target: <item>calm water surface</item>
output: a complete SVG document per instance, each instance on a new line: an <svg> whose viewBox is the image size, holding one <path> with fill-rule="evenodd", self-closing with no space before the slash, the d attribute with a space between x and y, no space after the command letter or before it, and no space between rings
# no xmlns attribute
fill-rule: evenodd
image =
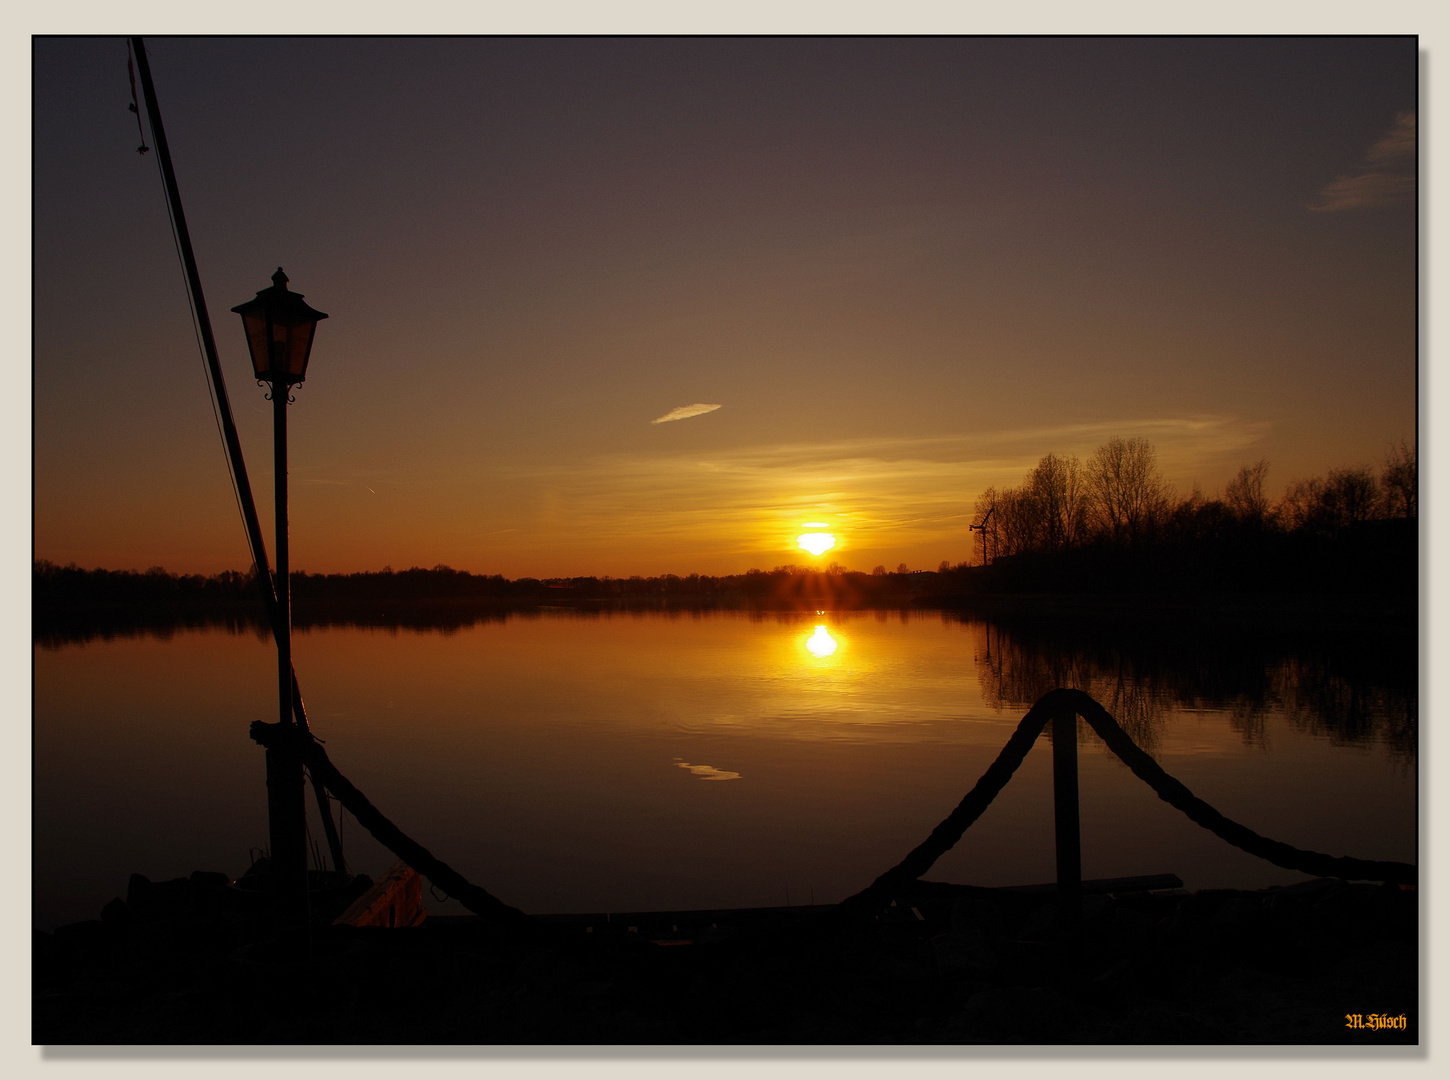
<svg viewBox="0 0 1450 1080"><path fill-rule="evenodd" d="M1415 861L1415 697L1413 671L1347 670L1308 655L1223 656L1178 648L1145 659L1127 649L1028 634L939 613L752 614L735 612L580 615L545 611L440 632L337 627L298 632L293 649L312 724L336 765L404 830L477 884L530 913L827 903L859 890L927 836L992 762L1033 699L1056 684L1086 688L1177 778L1228 816L1273 839L1340 856ZM211 628L35 648L34 924L44 928L95 916L135 871L159 880L201 869L240 874L267 840L263 753L246 735L251 720L275 720L275 649L258 634ZM1177 872L1189 888L1259 887L1302 879L1230 848L1161 802L1083 728L1080 734L1084 876ZM1041 883L1054 878L1049 747L1044 738L990 809L928 877L984 885ZM378 876L394 859L347 816L343 836L351 868ZM433 898L430 911L462 912Z"/></svg>

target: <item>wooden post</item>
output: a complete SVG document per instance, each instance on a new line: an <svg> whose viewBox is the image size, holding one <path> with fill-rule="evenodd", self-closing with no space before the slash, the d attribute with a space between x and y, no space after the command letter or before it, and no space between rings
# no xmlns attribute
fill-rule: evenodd
<svg viewBox="0 0 1450 1080"><path fill-rule="evenodd" d="M1077 748L1077 717L1075 712L1068 710L1053 717L1053 779L1058 903L1068 944L1075 944L1080 940L1082 883Z"/></svg>
<svg viewBox="0 0 1450 1080"><path fill-rule="evenodd" d="M308 915L308 900L306 879L305 794L301 759L289 746L267 747L265 754L271 865L271 883L274 894L274 908L279 917L290 920L305 920Z"/></svg>

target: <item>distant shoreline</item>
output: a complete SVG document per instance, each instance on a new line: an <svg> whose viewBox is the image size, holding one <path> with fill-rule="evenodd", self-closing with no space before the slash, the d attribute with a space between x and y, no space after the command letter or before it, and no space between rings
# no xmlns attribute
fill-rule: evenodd
<svg viewBox="0 0 1450 1080"><path fill-rule="evenodd" d="M742 612L776 615L883 611L951 614L1003 623L1136 633L1159 627L1315 637L1364 635L1382 645L1396 643L1413 649L1418 641L1421 606L1415 594L1076 594L952 594L903 597L893 602L857 602L818 606L819 597L805 602L776 597L575 598L558 595L531 600L441 597L372 601L364 598L297 602L292 625L299 631L337 626L447 630L517 618L567 614L576 617L677 613ZM260 601L250 597L229 603L76 604L35 609L33 640L51 647L113 637L217 629L269 638L268 624Z"/></svg>
<svg viewBox="0 0 1450 1080"><path fill-rule="evenodd" d="M452 628L553 609L584 615L606 612L940 610L998 620L1128 626L1189 620L1197 626L1319 633L1328 629L1415 641L1420 617L1417 535L1412 523L1378 522L1332 542L1308 537L1280 537L1244 548L1095 548L1001 558L986 567L945 563L935 571L815 569L791 565L725 576L685 575L508 579L438 567L345 574L291 574L292 622L297 629L334 625ZM39 560L33 568L33 640L51 645L130 633L222 626L267 636L268 621L262 592L252 574L230 571L210 577L171 574L156 566L145 572L80 569Z"/></svg>

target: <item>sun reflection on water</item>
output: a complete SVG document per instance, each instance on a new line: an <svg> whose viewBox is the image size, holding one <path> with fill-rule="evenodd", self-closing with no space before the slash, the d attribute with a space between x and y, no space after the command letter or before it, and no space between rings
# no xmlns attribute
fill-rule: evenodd
<svg viewBox="0 0 1450 1080"><path fill-rule="evenodd" d="M836 652L839 644L835 638L829 633L825 625L816 625L813 634L805 640L805 646L810 653L818 658L823 658L831 655Z"/></svg>

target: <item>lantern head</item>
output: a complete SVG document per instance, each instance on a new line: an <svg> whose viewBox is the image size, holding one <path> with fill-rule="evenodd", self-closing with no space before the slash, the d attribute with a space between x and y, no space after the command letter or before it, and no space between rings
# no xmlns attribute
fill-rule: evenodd
<svg viewBox="0 0 1450 1080"><path fill-rule="evenodd" d="M280 266L272 278L273 286L258 292L254 299L231 309L242 317L254 371L257 380L288 385L304 381L317 321L329 317L305 304L302 295L287 290L287 277Z"/></svg>

